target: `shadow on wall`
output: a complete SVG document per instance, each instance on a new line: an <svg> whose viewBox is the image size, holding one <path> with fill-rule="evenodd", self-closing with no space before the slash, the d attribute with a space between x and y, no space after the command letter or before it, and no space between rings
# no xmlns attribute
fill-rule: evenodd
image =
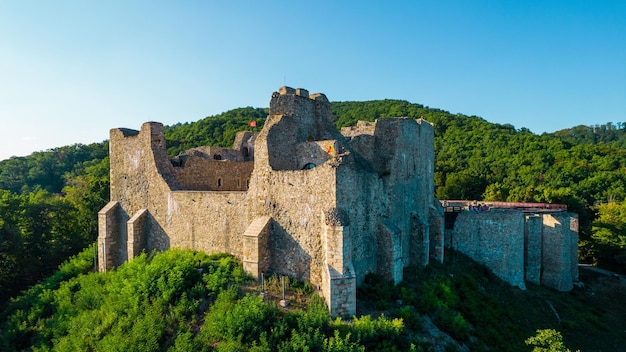
<svg viewBox="0 0 626 352"><path fill-rule="evenodd" d="M144 231L145 234L149 234L149 236L145 242L145 248L148 253L154 250L161 251L166 250L170 248L170 238L165 231L158 222L152 215L153 214L148 213L148 217Z"/></svg>
<svg viewBox="0 0 626 352"><path fill-rule="evenodd" d="M271 253L270 266L274 271L275 274L282 274L294 277L300 281L311 282L311 257L291 235L276 221L272 221L269 241L270 245L269 253Z"/></svg>

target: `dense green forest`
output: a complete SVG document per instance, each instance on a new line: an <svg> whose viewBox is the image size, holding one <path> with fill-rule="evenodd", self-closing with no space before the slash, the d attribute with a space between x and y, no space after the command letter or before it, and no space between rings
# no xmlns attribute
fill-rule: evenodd
<svg viewBox="0 0 626 352"><path fill-rule="evenodd" d="M332 102L337 127L353 125L359 120L371 121L383 117L403 116L426 119L434 124L436 161L435 170L436 196L440 199L456 199L563 203L580 217L580 260L626 273L626 123L574 127L553 133L537 135L523 128L490 123L479 117L456 114L400 100L380 100L364 102ZM8 305L8 298L50 276L66 258L77 254L94 242L97 235L97 211L108 202L109 181L108 142L85 145L73 145L0 161L0 308ZM203 145L230 146L238 130L260 131L268 110L248 107L236 109L191 123L166 126L165 133L170 157L192 147ZM340 334L319 336L319 343L328 343L335 337L357 346L360 342ZM257 127L249 127L248 122L255 120ZM85 258L90 257L93 265L93 248L91 255L81 254Z"/></svg>

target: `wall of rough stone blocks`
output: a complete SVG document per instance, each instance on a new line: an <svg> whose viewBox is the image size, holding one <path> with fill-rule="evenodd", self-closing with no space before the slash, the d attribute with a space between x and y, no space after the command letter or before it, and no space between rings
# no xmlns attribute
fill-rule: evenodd
<svg viewBox="0 0 626 352"><path fill-rule="evenodd" d="M111 198L120 204L114 210L104 210L103 238L115 236L117 242L109 241L113 266L121 264L142 250L162 250L172 247L190 248L209 252L228 252L242 258L248 271L257 275L263 270L288 275L321 287L333 315L350 316L356 309L356 288L368 273L389 272L397 282L402 279L402 269L407 265L417 263L426 264L429 256L430 222L434 202L432 172L434 160L432 124L410 119L389 119L367 126L366 144L359 144L359 136L349 139L340 134L333 125L329 102L323 94L309 95L306 90L284 87L271 96L270 113L263 129L258 135L246 134L238 135L233 149L196 148L170 160L166 154L163 126L157 123L145 123L139 131L118 128L111 131ZM254 162L241 161L244 146L254 155ZM340 214L337 224L330 224L328 214ZM262 230L252 228L259 219L265 219ZM222 152L222 161L210 156ZM248 187L242 187L246 176L250 181ZM383 159L374 156L384 149ZM391 227L393 236L384 236Z"/></svg>
<svg viewBox="0 0 626 352"><path fill-rule="evenodd" d="M243 267L246 272L250 274L258 280L262 279L262 274L270 268L268 248L268 242L270 234L271 217L267 216L257 218L251 223L243 234L242 252L242 257Z"/></svg>
<svg viewBox="0 0 626 352"><path fill-rule="evenodd" d="M98 234L99 232L98 241L98 267L99 271L104 272L118 265L117 251L117 247L120 240L119 227L119 214L120 210L119 203L115 201L110 201L104 208L99 211L98 216Z"/></svg>
<svg viewBox="0 0 626 352"><path fill-rule="evenodd" d="M524 275L524 232L525 220L523 212L512 210L493 210L486 212L461 211L456 219L454 226L446 235L450 237L452 247L488 267L497 276L514 286L525 288Z"/></svg>
<svg viewBox="0 0 626 352"><path fill-rule="evenodd" d="M430 260L441 263L443 263L444 259L445 246L444 245L445 234L444 223L444 210L439 201L436 201L431 205L429 217L429 242L430 246L429 251Z"/></svg>
<svg viewBox="0 0 626 352"><path fill-rule="evenodd" d="M574 213L568 213L570 222L569 221L570 227L570 265L571 275L575 283L579 281L579 273L578 266L579 262L578 257L579 228L578 214Z"/></svg>
<svg viewBox="0 0 626 352"><path fill-rule="evenodd" d="M243 191L247 190L254 165L253 161L243 162L238 162L227 160L209 160L202 158L188 158L183 167L174 167L174 174L178 181L182 189L188 190L207 191Z"/></svg>
<svg viewBox="0 0 626 352"><path fill-rule="evenodd" d="M570 291L573 287L573 283L576 278L577 266L575 272L573 269L573 243L578 240L573 233L571 221L573 217L571 213L565 212L561 213L543 214L543 221L542 246L542 267L541 284L554 288L560 291ZM577 251L575 255L577 259Z"/></svg>
<svg viewBox="0 0 626 352"><path fill-rule="evenodd" d="M147 235L146 226L146 222L148 215L147 209L142 209L133 216L127 223L127 234L128 232L127 251L129 260L140 254L142 250L146 248Z"/></svg>
<svg viewBox="0 0 626 352"><path fill-rule="evenodd" d="M524 230L525 262L525 281L537 285L541 284L542 251L543 216L539 214L530 214L525 216L526 225Z"/></svg>
<svg viewBox="0 0 626 352"><path fill-rule="evenodd" d="M561 291L570 291L573 287L573 283L578 280L578 260L577 256L578 226L576 214L565 212L537 213L524 213L519 210L492 209L486 212L464 211L457 213L453 228L446 230L446 245L467 255L491 269L497 276L514 286L525 287L524 282L543 285Z"/></svg>

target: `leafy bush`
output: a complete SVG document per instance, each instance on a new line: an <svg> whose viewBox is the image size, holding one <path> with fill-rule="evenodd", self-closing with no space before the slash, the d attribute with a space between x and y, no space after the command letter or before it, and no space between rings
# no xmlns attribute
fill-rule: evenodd
<svg viewBox="0 0 626 352"><path fill-rule="evenodd" d="M357 297L363 300L366 300L374 303L376 309L388 309L392 303L396 301L399 297L399 292L392 281L388 280L377 274L370 273L366 275L362 286L357 289Z"/></svg>
<svg viewBox="0 0 626 352"><path fill-rule="evenodd" d="M564 345L562 336L560 332L553 329L538 329L536 335L527 339L526 344L530 346L534 346L532 351L535 352L572 352Z"/></svg>
<svg viewBox="0 0 626 352"><path fill-rule="evenodd" d="M85 271L86 261L91 268L93 251L89 250L64 265L49 281L60 275L65 278L75 275L55 287L44 288L34 287L31 294L15 301L6 312L6 320L1 326L2 349L7 351L29 349L132 351L157 350L170 339L178 348L195 342L189 337L190 331L180 327L193 322L200 306L214 299L218 292L248 280L237 261L231 256L218 255L212 256L193 251L169 250L157 255L142 254L114 271L103 273L79 274ZM216 281L207 278L215 275L220 272L219 285L212 284L210 288L202 283Z"/></svg>

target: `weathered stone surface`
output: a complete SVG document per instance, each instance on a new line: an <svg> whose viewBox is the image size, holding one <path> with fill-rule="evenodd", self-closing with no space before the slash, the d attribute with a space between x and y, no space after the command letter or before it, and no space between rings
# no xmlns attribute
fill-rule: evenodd
<svg viewBox="0 0 626 352"><path fill-rule="evenodd" d="M495 275L515 286L525 289L524 274L524 215L521 211L493 210L488 212L479 212L463 211L458 215L454 228L450 233L452 248L456 249L490 268Z"/></svg>
<svg viewBox="0 0 626 352"><path fill-rule="evenodd" d="M101 212L100 254L101 270L119 265L143 250L163 250L173 246L213 252L229 252L241 258L247 271L257 276L264 271L288 275L320 287L333 315L350 316L356 312L356 288L368 273L379 272L388 274L396 283L402 279L402 269L410 264L426 265L430 256L430 237L438 235L443 214L432 209L435 203L433 178L434 150L433 126L426 121L403 118L387 118L369 123L361 123L345 137L334 126L329 102L325 95L283 86L271 96L269 117L260 133L243 132L237 135L232 149L204 146L187 151L172 159L167 158L162 124L153 122L144 123L139 131L124 129L111 129L110 147L112 204ZM443 259L438 236L434 246L437 260Z"/></svg>
<svg viewBox="0 0 626 352"><path fill-rule="evenodd" d="M457 212L448 213L447 216L455 217L453 225L445 228L446 245L467 255L485 265L499 277L514 286L525 288L525 282L544 285L560 291L572 290L574 281L578 281L578 260L577 256L578 226L577 215L561 210L556 211L544 210L537 212L512 209L492 209L488 211L477 211L461 210Z"/></svg>

